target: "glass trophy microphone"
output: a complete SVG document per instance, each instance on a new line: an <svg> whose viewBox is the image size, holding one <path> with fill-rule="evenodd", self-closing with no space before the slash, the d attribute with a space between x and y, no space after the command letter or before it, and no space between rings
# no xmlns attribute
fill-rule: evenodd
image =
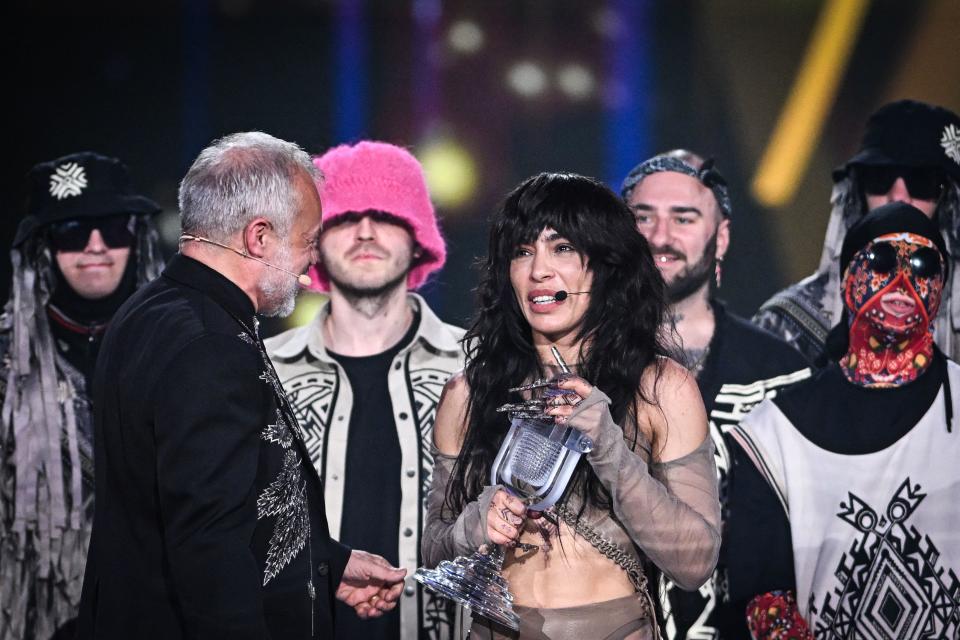
<svg viewBox="0 0 960 640"><path fill-rule="evenodd" d="M525 502L529 511L543 511L554 505L563 494L581 456L594 448L592 440L569 425L555 424L552 416L545 414L550 399L571 394L566 390L556 388L556 383L571 372L556 347L552 345L551 352L561 372L559 376L514 388L511 392L540 392L540 397L499 407L497 412L506 412L511 418L511 425L491 468L491 484L499 484ZM514 630L519 630L519 619L511 607L514 599L501 572L505 550L497 545L490 553L478 551L471 555L441 562L436 569L418 568L413 577L430 590L455 601L480 615ZM559 301L571 294L560 290L556 295Z"/></svg>

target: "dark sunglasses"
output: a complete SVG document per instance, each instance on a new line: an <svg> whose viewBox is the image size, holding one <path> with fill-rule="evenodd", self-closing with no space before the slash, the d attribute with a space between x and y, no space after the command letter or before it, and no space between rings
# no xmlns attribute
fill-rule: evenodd
<svg viewBox="0 0 960 640"><path fill-rule="evenodd" d="M883 195L889 191L898 177L902 177L908 191L913 198L932 201L937 200L943 192L945 180L942 172L935 169L926 168L891 166L860 166L857 173L864 192L869 195Z"/></svg>
<svg viewBox="0 0 960 640"><path fill-rule="evenodd" d="M118 215L116 216L93 217L67 220L51 224L49 228L49 237L52 248L58 251L83 251L88 244L93 230L98 230L108 248L125 248L133 245L135 234L134 227L135 221L132 215Z"/></svg>
<svg viewBox="0 0 960 640"><path fill-rule="evenodd" d="M909 256L908 260L910 268L914 275L924 278L935 277L941 273L941 263L939 251L926 247L921 247ZM874 245L867 254L869 267L875 272L885 274L893 272L897 267L898 257L896 248L890 244L881 242Z"/></svg>

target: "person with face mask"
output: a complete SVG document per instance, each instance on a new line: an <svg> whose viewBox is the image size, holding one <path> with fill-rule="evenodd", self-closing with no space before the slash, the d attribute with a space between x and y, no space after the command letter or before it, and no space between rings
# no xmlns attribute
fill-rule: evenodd
<svg viewBox="0 0 960 640"><path fill-rule="evenodd" d="M731 489L731 544L755 568L730 585L732 595L744 604L754 638L845 638L849 637L920 638L955 638L960 631L960 503L956 498L956 462L960 457L960 438L952 411L960 399L960 367L942 353L934 342L934 324L949 276L946 243L935 222L910 205L898 202L879 207L849 229L841 253L843 315L826 340L831 365L759 406L733 432L735 462L743 468Z"/></svg>
<svg viewBox="0 0 960 640"><path fill-rule="evenodd" d="M813 274L777 293L762 305L753 319L756 324L782 338L818 365L825 361L825 341L830 328L838 322L843 306L839 293L842 266L838 260L846 231L868 212L889 202L904 202L915 207L937 223L951 251L947 260L954 267L945 281L942 302L935 325L934 338L939 348L950 358L960 360L960 280L952 275L956 272L958 237L960 230L960 116L946 108L912 100L900 100L882 106L868 118L859 151L833 173L832 207L819 266Z"/></svg>

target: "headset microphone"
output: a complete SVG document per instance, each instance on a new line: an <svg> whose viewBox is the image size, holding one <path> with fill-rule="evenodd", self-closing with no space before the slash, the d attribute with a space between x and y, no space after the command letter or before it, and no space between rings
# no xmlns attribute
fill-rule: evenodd
<svg viewBox="0 0 960 640"><path fill-rule="evenodd" d="M204 237L187 234L182 234L179 238L181 242L188 241L205 242L231 251L245 258L254 260L274 269L284 272L297 279L298 283L303 287L309 287L312 283L312 279L305 274L299 274L283 268L230 246Z"/></svg>
<svg viewBox="0 0 960 640"><path fill-rule="evenodd" d="M568 292L564 290L559 290L554 295L554 300L559 302L565 300L569 296L586 294L590 293L589 291L575 292Z"/></svg>

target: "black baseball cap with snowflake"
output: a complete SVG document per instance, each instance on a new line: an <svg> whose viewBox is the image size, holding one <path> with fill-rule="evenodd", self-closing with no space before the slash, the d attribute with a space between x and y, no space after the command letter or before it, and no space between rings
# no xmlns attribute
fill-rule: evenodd
<svg viewBox="0 0 960 640"><path fill-rule="evenodd" d="M869 117L859 151L848 162L833 171L834 181L842 180L853 166L894 166L939 169L943 171L956 182L960 184L960 117L955 113L943 107L912 100L901 100L884 105Z"/></svg>
<svg viewBox="0 0 960 640"><path fill-rule="evenodd" d="M35 165L28 174L27 214L18 227L13 246L17 247L38 230L48 224L64 220L125 214L152 215L161 210L158 204L146 197L135 193L132 186L128 169L120 160L93 152L79 152Z"/></svg>

